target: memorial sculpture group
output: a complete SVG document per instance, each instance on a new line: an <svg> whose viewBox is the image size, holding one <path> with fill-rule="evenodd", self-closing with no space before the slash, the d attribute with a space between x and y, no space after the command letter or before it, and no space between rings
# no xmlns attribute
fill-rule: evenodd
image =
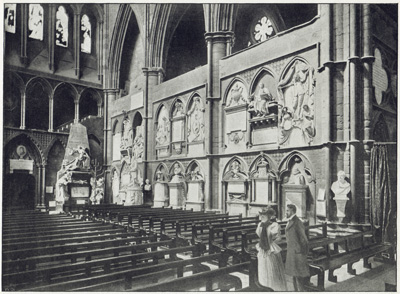
<svg viewBox="0 0 400 294"><path fill-rule="evenodd" d="M70 200L71 185L83 185L86 192L91 185L91 194L88 200L93 204L99 204L102 202L104 195L104 178L98 178L97 180L94 172L91 168L91 162L90 153L86 130L84 126L80 124L74 124L71 129L65 154L61 169L57 173L57 178L55 190L56 212L62 212L64 209L64 204ZM75 176L73 175L83 175L83 177ZM84 197L86 195L78 195Z"/></svg>

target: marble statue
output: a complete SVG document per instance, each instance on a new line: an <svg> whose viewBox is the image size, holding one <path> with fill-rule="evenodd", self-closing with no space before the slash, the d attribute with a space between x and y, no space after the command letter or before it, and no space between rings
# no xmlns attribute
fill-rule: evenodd
<svg viewBox="0 0 400 294"><path fill-rule="evenodd" d="M253 101L249 107L249 109L253 109L254 110L257 117L261 117L265 116L269 114L269 106L270 102L274 100L272 96L272 95L267 87L265 87L263 83L260 83L259 88L257 93L254 93L250 96L252 96Z"/></svg>
<svg viewBox="0 0 400 294"><path fill-rule="evenodd" d="M204 140L205 132L204 113L205 109L202 107L201 98L197 96L193 99L193 103L191 109L187 112L188 118L187 128L188 138L188 142L200 141Z"/></svg>
<svg viewBox="0 0 400 294"><path fill-rule="evenodd" d="M120 180L118 174L116 170L115 169L113 173L112 184L113 202L114 203L121 204L121 201L119 197L119 192Z"/></svg>
<svg viewBox="0 0 400 294"><path fill-rule="evenodd" d="M132 146L132 139L133 141L132 135L133 137L133 132L130 119L126 116L123 121L123 133L122 135L120 148L122 149L126 149Z"/></svg>
<svg viewBox="0 0 400 294"><path fill-rule="evenodd" d="M71 161L65 164L66 171L67 170L80 170L84 169L85 170L89 169L90 165L90 158L88 152L89 151L82 146L80 144L78 147L71 150L70 155L72 155L76 154L75 158Z"/></svg>

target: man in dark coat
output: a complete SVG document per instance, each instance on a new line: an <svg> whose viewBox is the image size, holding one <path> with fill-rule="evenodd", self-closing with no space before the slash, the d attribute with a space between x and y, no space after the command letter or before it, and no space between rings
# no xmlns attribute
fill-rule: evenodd
<svg viewBox="0 0 400 294"><path fill-rule="evenodd" d="M287 244L287 254L285 266L286 272L289 276L293 276L293 280L295 291L304 291L304 286L309 280L310 273L309 272L309 268L307 260L308 248L308 240L305 233L305 229L303 224L301 220L296 216L296 206L292 204L287 204L286 215L289 220L285 229Z"/></svg>

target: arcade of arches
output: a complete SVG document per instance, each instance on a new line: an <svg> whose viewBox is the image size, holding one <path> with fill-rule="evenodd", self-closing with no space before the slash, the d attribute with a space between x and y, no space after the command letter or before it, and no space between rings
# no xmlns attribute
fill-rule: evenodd
<svg viewBox="0 0 400 294"><path fill-rule="evenodd" d="M397 139L397 18L390 5L360 4L134 4L25 4L6 4L5 18L3 184L3 208L18 206L46 210L55 198L57 175L65 156L70 128L75 124L85 125L87 131L92 169L105 180L104 203L131 205L147 203L153 206L182 206L196 210L228 212L252 216L268 205L275 208L279 218L283 218L285 204L291 202L299 206L299 215L313 223L323 220L364 223L374 222L378 199L369 193L376 183L373 169L382 158L373 158L375 148L385 148L390 181L391 198L387 200L395 207L397 176L395 143ZM344 171L350 189L344 205L334 200L335 195L331 188L339 171Z"/></svg>

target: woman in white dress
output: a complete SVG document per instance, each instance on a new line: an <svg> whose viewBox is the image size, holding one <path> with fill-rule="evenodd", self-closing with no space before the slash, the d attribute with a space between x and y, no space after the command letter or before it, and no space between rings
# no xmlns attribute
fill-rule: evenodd
<svg viewBox="0 0 400 294"><path fill-rule="evenodd" d="M270 207L264 209L259 213L261 221L256 230L257 235L261 238L256 247L258 251L258 277L259 283L263 286L272 288L275 291L287 291L284 266L282 261L281 252L281 248L275 243L281 240L280 230L280 226L276 221L276 213L274 209Z"/></svg>

